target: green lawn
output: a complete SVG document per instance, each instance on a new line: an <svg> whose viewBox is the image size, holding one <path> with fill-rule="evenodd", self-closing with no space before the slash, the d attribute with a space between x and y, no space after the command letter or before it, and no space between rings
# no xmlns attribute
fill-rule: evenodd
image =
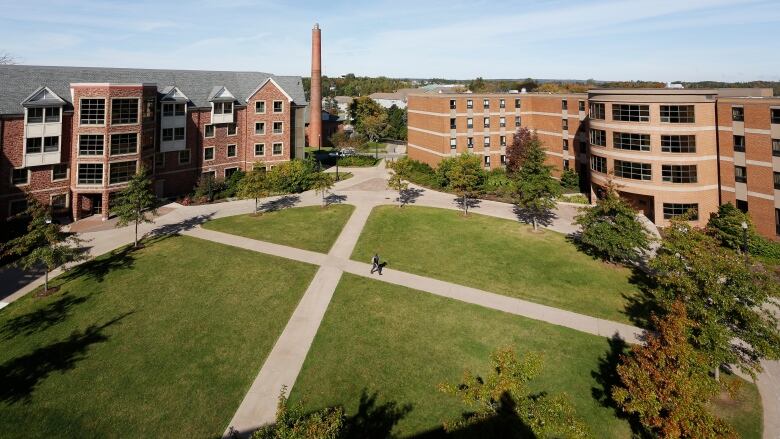
<svg viewBox="0 0 780 439"><path fill-rule="evenodd" d="M487 371L489 354L498 347L512 345L520 352L540 352L544 358L543 373L532 383L535 391L566 392L576 407L577 413L589 426L595 438L629 438L631 431L627 422L616 417L614 409L601 404L597 397L604 388L602 376L621 349L614 349L608 340L576 331L352 275L345 274L333 298L292 392L291 401L303 401L306 409L313 410L328 406L343 405L350 416L354 416L362 404L360 421L355 424L375 426L364 432L364 437L384 437L387 427L399 419L392 432L401 437L436 437L442 420L458 417L464 409L458 401L437 391L437 385L442 382L458 383L464 367L481 374ZM744 415L747 422L760 422L760 406L754 386L746 384L748 403L741 405L752 409L744 413L729 412L733 415ZM363 392L369 396L360 404ZM761 426L749 425L754 431Z"/></svg>
<svg viewBox="0 0 780 439"><path fill-rule="evenodd" d="M314 275L316 267L187 237L171 237L151 244L135 252L117 252L103 256L52 282L62 289L51 297L37 298L30 294L0 312L0 437L72 437L85 438L124 437L217 437L223 432Z"/></svg>
<svg viewBox="0 0 780 439"><path fill-rule="evenodd" d="M333 204L325 208L314 206L290 208L264 213L258 216L250 215L240 215L216 219L203 224L204 228L274 243L325 253L329 251L354 209L354 206L345 204Z"/></svg>
<svg viewBox="0 0 780 439"><path fill-rule="evenodd" d="M467 217L454 210L409 206L400 209L393 206L381 206L374 209L352 255L353 260L368 261L376 250L388 264L388 268L406 271L593 316L628 323L632 322L626 312L630 297L636 297L639 289L629 281L631 274L629 270L602 263L580 252L561 234L550 231L535 234L529 226L513 221L470 213Z"/></svg>

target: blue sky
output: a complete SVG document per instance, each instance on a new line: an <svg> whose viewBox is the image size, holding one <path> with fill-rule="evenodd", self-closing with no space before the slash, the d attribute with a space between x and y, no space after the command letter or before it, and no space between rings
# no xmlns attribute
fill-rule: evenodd
<svg viewBox="0 0 780 439"><path fill-rule="evenodd" d="M310 68L310 28L318 21L323 29L323 73L333 76L349 73L400 77L495 78L649 79L658 80L780 80L780 0L656 0L432 1L318 1L256 0L122 1L106 0L34 1L0 0L0 52L8 52L25 64L238 70L249 70L309 76Z"/></svg>

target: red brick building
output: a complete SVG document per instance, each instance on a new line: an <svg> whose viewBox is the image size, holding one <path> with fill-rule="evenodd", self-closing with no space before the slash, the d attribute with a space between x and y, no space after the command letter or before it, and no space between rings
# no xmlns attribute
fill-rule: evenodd
<svg viewBox="0 0 780 439"><path fill-rule="evenodd" d="M506 149L518 127L526 127L535 131L546 147L547 161L559 173L564 169L574 169L580 174L583 190L596 196L610 173L620 188L621 193L652 221L662 226L672 217L693 208L699 214L692 223L703 226L720 204L731 202L751 215L760 234L780 241L780 97L773 97L771 89L608 89L590 91L586 94L547 94L525 93L482 94L464 93L416 93L408 97L408 152L410 157L435 166L442 158L466 152L481 155L486 170L504 166Z"/></svg>
<svg viewBox="0 0 780 439"><path fill-rule="evenodd" d="M70 215L76 219L99 212L106 218L113 195L122 188L141 165L147 168L153 177L155 190L159 197L171 197L189 192L203 173L224 179L237 170L250 170L258 160L269 166L304 155L304 111L307 105L300 77L276 76L265 73L28 66L0 66L0 218L8 217L25 210L27 193L50 205L56 214Z"/></svg>

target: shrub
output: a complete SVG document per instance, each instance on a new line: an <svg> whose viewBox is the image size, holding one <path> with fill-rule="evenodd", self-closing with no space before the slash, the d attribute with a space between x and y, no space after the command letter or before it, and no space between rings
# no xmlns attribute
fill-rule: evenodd
<svg viewBox="0 0 780 439"><path fill-rule="evenodd" d="M563 196L561 200L560 201L579 204L583 204L585 205L590 204L590 202L586 196L582 194L576 193L578 194L567 195L569 196Z"/></svg>
<svg viewBox="0 0 780 439"><path fill-rule="evenodd" d="M281 193L299 193L307 190L311 188L317 173L316 164L310 160L302 160L294 159L288 162L285 162L276 166L269 171L267 176L272 192Z"/></svg>
<svg viewBox="0 0 780 439"><path fill-rule="evenodd" d="M406 178L411 182L426 187L437 189L442 188L439 184L436 171L426 163L410 159L407 157L403 157L396 162L399 163L403 162L403 164L406 170Z"/></svg>
<svg viewBox="0 0 780 439"><path fill-rule="evenodd" d="M201 202L210 202L217 198L217 194L225 190L226 186L224 179L216 179L211 174L201 175L194 189L193 198Z"/></svg>
<svg viewBox="0 0 780 439"><path fill-rule="evenodd" d="M338 159L338 165L346 167L368 167L375 166L379 160L369 155L351 155L353 156L342 157Z"/></svg>
<svg viewBox="0 0 780 439"><path fill-rule="evenodd" d="M217 196L217 198L228 198L235 197L240 183L246 174L242 170L238 170L225 180L225 187Z"/></svg>
<svg viewBox="0 0 780 439"><path fill-rule="evenodd" d="M275 423L261 428L252 435L252 439L336 439L344 436L346 418L342 407L331 407L310 413L304 411L302 404L289 404L284 394L284 387L278 401Z"/></svg>
<svg viewBox="0 0 780 439"><path fill-rule="evenodd" d="M499 197L508 197L517 191L516 184L507 174L504 169L493 169L487 173L482 186L482 192L495 195Z"/></svg>
<svg viewBox="0 0 780 439"><path fill-rule="evenodd" d="M567 169L562 172L560 182L562 187L566 190L575 190L579 188L579 177L576 171L571 169Z"/></svg>

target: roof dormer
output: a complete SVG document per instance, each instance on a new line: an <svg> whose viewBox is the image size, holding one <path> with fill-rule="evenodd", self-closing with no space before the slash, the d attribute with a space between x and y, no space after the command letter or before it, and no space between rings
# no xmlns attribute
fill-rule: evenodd
<svg viewBox="0 0 780 439"><path fill-rule="evenodd" d="M22 102L22 106L26 108L35 107L42 107L53 106L60 107L64 106L66 102L49 88L44 86L42 86L37 89Z"/></svg>
<svg viewBox="0 0 780 439"><path fill-rule="evenodd" d="M218 86L213 88L209 96L209 100L212 106L212 124L227 123L233 123L234 119L234 112L236 97L224 86L220 87Z"/></svg>
<svg viewBox="0 0 780 439"><path fill-rule="evenodd" d="M24 109L25 118L24 131L24 142L25 146L24 167L61 163L62 110L66 102L50 89L44 86L37 89L21 103Z"/></svg>

